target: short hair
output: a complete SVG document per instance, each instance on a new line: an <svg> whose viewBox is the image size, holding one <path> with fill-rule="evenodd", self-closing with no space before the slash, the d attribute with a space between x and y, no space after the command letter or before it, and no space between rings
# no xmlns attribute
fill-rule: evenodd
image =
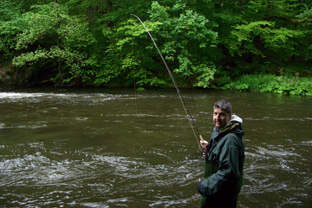
<svg viewBox="0 0 312 208"><path fill-rule="evenodd" d="M231 103L225 100L221 100L216 102L215 103L213 107L213 109L218 108L222 109L223 110L229 114L233 113L232 112L232 107Z"/></svg>

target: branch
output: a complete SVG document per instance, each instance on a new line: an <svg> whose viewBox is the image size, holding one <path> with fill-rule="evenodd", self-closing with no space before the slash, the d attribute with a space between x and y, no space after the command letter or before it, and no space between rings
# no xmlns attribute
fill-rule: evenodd
<svg viewBox="0 0 312 208"><path fill-rule="evenodd" d="M275 16L275 18L287 21L288 22L297 23L312 22L312 19L295 19L283 17Z"/></svg>

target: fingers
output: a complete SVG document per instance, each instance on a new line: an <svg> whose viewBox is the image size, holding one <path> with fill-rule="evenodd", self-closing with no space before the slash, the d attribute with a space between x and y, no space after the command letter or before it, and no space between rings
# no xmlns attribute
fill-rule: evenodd
<svg viewBox="0 0 312 208"><path fill-rule="evenodd" d="M202 148L206 148L206 147L208 144L208 142L204 140L203 140L199 142L201 143L200 144Z"/></svg>

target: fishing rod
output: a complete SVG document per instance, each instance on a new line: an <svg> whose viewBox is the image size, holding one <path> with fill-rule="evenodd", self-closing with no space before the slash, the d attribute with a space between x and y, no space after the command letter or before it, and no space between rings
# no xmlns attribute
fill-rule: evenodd
<svg viewBox="0 0 312 208"><path fill-rule="evenodd" d="M189 109L175 80L170 69L169 68L164 58L157 45L148 29L147 29L145 25L139 17L133 14L130 14L137 18L144 27L150 37L156 48L167 70L171 78L176 90L178 94L183 107L185 112L188 119L194 135L198 144L200 149L201 149L197 136L194 130L194 126L200 139L201 140L203 140L203 137L202 137L194 119ZM193 122L193 126L192 124Z"/></svg>

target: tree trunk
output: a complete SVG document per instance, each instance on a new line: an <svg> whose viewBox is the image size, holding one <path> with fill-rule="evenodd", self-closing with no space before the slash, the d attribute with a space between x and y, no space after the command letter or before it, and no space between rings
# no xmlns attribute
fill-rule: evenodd
<svg viewBox="0 0 312 208"><path fill-rule="evenodd" d="M241 14L242 12L242 0L238 0L239 10Z"/></svg>
<svg viewBox="0 0 312 208"><path fill-rule="evenodd" d="M62 84L63 80L63 77L61 67L61 57L59 54L58 61L58 71L61 82ZM58 23L57 27L59 30L60 26L59 14L57 14ZM61 41L59 35L58 38L58 47L60 50ZM54 2L58 4L58 0L54 0L56 1Z"/></svg>

